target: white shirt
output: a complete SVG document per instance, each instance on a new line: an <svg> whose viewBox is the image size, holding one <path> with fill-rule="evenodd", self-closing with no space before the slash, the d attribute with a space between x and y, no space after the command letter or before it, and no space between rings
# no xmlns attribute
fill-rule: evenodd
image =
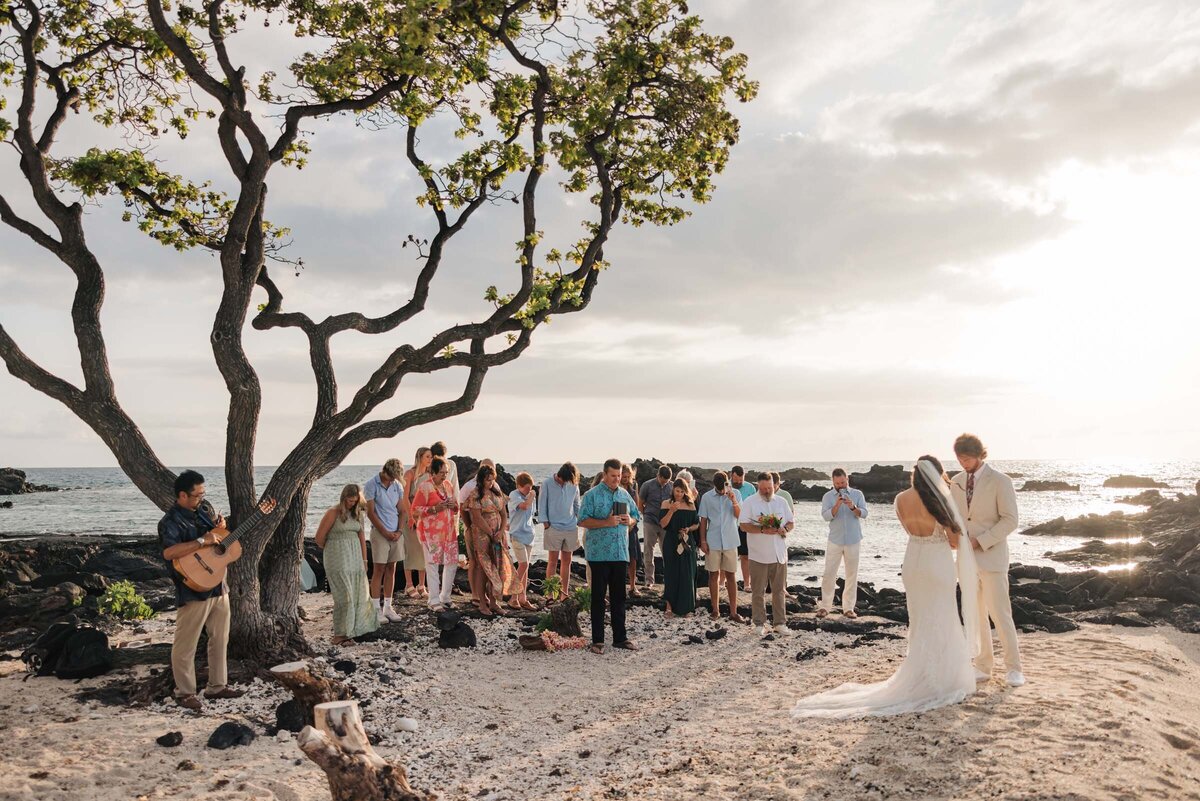
<svg viewBox="0 0 1200 801"><path fill-rule="evenodd" d="M759 492L742 501L739 523L757 525L758 518L763 515L775 515L783 521L783 527L794 521L793 511L787 501L778 495L773 495L769 502ZM747 543L750 560L762 564L787 563L787 544L784 536L747 533Z"/></svg>

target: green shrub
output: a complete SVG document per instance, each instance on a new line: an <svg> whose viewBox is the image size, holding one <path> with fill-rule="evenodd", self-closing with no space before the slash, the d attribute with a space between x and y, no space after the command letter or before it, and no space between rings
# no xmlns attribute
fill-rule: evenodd
<svg viewBox="0 0 1200 801"><path fill-rule="evenodd" d="M542 593L545 598L557 598L562 589L561 577L557 575L550 575L542 582Z"/></svg>
<svg viewBox="0 0 1200 801"><path fill-rule="evenodd" d="M101 614L123 620L139 620L152 618L157 614L137 592L133 583L127 580L122 580L114 583L107 588L99 600L98 607Z"/></svg>
<svg viewBox="0 0 1200 801"><path fill-rule="evenodd" d="M573 593L573 597L581 611L590 610L591 604L591 586L582 586L576 588Z"/></svg>
<svg viewBox="0 0 1200 801"><path fill-rule="evenodd" d="M544 613L539 619L536 625L535 630L539 633L546 631L550 628L552 621L552 616L548 613Z"/></svg>

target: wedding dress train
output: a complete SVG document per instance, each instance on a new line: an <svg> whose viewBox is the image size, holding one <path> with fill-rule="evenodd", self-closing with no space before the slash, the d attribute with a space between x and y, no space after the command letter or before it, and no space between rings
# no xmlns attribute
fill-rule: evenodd
<svg viewBox="0 0 1200 801"><path fill-rule="evenodd" d="M964 593L964 613L968 621L974 621L976 612L965 607L976 602L977 580L969 541L964 537L959 541L965 552L960 557L958 567L943 527L939 525L930 536L921 537L910 534L902 570L909 617L907 654L900 668L886 681L870 684L849 683L803 699L791 710L794 717L844 718L889 715L924 711L961 701L976 691L970 642L959 617L956 599L956 585L960 582L971 591Z"/></svg>

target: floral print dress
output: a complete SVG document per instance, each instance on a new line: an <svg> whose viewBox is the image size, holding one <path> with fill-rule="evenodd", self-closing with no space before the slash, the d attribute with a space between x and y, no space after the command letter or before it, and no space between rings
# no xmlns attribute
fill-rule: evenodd
<svg viewBox="0 0 1200 801"><path fill-rule="evenodd" d="M480 500L477 490L473 490L465 507L472 512L472 522L482 516L484 525L471 525L469 533L473 552L480 568L493 589L494 595L498 598L512 592L513 571L504 540L503 515L506 505L503 496L496 492L489 492Z"/></svg>
<svg viewBox="0 0 1200 801"><path fill-rule="evenodd" d="M444 509L435 512L433 507L454 496L453 488L449 481L445 481L439 486L434 483L432 479L425 479L414 494L412 505L412 514L416 522L416 528L419 539L426 550L429 564L440 565L458 564L458 542L456 520L457 515L455 509Z"/></svg>

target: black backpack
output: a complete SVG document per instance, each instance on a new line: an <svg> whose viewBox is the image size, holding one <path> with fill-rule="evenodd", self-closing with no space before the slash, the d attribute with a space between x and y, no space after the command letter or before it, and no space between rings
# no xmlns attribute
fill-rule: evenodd
<svg viewBox="0 0 1200 801"><path fill-rule="evenodd" d="M112 668L111 651L106 634L93 627L81 624L74 618L52 624L21 656L29 672L41 676L52 674L64 679L90 678L107 672Z"/></svg>
<svg viewBox="0 0 1200 801"><path fill-rule="evenodd" d="M107 673L112 668L112 655L107 636L104 632L89 626L81 626L67 639L55 670L55 675L61 679L76 679L89 678Z"/></svg>

